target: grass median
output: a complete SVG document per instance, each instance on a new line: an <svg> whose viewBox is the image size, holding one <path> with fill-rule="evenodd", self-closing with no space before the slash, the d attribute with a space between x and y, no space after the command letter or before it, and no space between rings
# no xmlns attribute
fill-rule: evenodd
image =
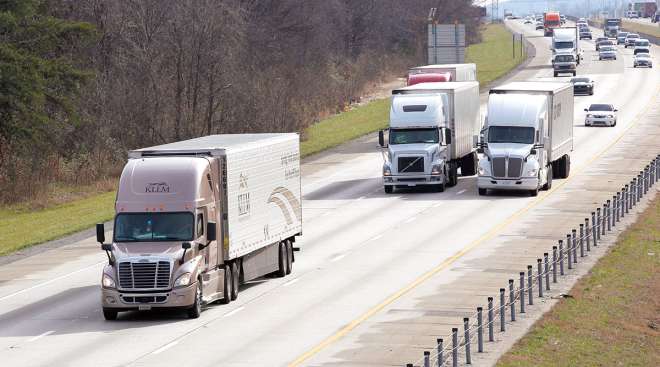
<svg viewBox="0 0 660 367"><path fill-rule="evenodd" d="M497 367L531 366L660 366L660 198L656 198L634 225L625 232L608 254L601 258L588 275L577 283L570 293L574 298L564 299L539 321L532 328L498 363Z"/></svg>
<svg viewBox="0 0 660 367"><path fill-rule="evenodd" d="M105 188L101 194L92 194L88 192L98 192L91 189L79 195L70 195L73 199L41 206L37 209L30 203L0 209L0 256L8 254L29 246L51 240L92 227L96 223L110 220L113 216L115 192ZM305 157L339 145L348 141L378 130L387 127L390 104L389 99L380 99L323 120L309 127L304 134L305 140L301 142L301 155ZM512 37L502 24L484 26L482 43L469 46L467 52L467 61L477 63L478 79L482 85L486 85L508 72L524 59L517 54L517 58L512 57ZM65 189L73 193L81 191L79 186Z"/></svg>

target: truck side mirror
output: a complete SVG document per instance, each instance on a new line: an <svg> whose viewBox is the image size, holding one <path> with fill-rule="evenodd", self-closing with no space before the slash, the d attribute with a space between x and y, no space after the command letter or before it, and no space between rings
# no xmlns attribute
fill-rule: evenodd
<svg viewBox="0 0 660 367"><path fill-rule="evenodd" d="M452 143L451 130L447 128L444 131L445 144L448 145Z"/></svg>
<svg viewBox="0 0 660 367"><path fill-rule="evenodd" d="M180 259L180 264L183 264L185 260L186 251L192 247L191 243L189 242L183 242L182 245L183 251L184 249L182 256L181 261Z"/></svg>
<svg viewBox="0 0 660 367"><path fill-rule="evenodd" d="M112 246L113 245L109 244L102 243L101 248L102 250L107 251L112 251Z"/></svg>
<svg viewBox="0 0 660 367"><path fill-rule="evenodd" d="M105 235L104 224L102 223L97 223L96 226L96 234L97 242L101 243L102 245L105 241Z"/></svg>
<svg viewBox="0 0 660 367"><path fill-rule="evenodd" d="M379 133L379 143L380 147L385 148L388 146L385 143L384 130L380 130Z"/></svg>
<svg viewBox="0 0 660 367"><path fill-rule="evenodd" d="M214 222L208 222L207 225L207 231L206 238L208 242L213 241L215 241L217 238L216 227L216 223Z"/></svg>

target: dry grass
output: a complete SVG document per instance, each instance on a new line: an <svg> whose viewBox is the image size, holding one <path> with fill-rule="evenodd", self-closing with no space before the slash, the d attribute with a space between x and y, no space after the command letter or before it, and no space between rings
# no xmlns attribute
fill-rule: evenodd
<svg viewBox="0 0 660 367"><path fill-rule="evenodd" d="M616 245L597 263L588 276L578 282L570 294L575 298L562 300L530 330L498 363L499 367L529 366L660 366L660 197L656 199L635 224L622 235Z"/></svg>

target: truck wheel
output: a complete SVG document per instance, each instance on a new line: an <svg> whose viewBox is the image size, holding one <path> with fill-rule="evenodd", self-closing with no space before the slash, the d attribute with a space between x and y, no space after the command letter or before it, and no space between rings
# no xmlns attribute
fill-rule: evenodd
<svg viewBox="0 0 660 367"><path fill-rule="evenodd" d="M384 186L384 191L386 194L390 194L393 193L394 189L394 187L392 186Z"/></svg>
<svg viewBox="0 0 660 367"><path fill-rule="evenodd" d="M103 313L105 320L112 321L116 320L118 315L118 311L114 310L115 309L103 308Z"/></svg>
<svg viewBox="0 0 660 367"><path fill-rule="evenodd" d="M487 194L487 189L483 188L478 188L478 192L479 196L486 196Z"/></svg>
<svg viewBox="0 0 660 367"><path fill-rule="evenodd" d="M552 165L549 165L547 171L547 181L545 185L543 187L544 190L549 190L552 188L553 170Z"/></svg>
<svg viewBox="0 0 660 367"><path fill-rule="evenodd" d="M530 194L533 198L534 197L538 196L539 188L537 187L536 189L530 190Z"/></svg>
<svg viewBox="0 0 660 367"><path fill-rule="evenodd" d="M279 253L278 260L279 268L277 272L277 277L285 277L287 273L286 265L287 263L287 253L286 246L283 241L278 244L279 248Z"/></svg>
<svg viewBox="0 0 660 367"><path fill-rule="evenodd" d="M198 318L201 314L202 310L202 285L201 280L198 280L197 283L196 292L194 302L191 308L189 308L187 313L189 318L194 319Z"/></svg>
<svg viewBox="0 0 660 367"><path fill-rule="evenodd" d="M457 169L458 171L457 164L454 162L450 162L449 167L449 179L447 185L447 186L452 187L457 185L458 177Z"/></svg>
<svg viewBox="0 0 660 367"><path fill-rule="evenodd" d="M570 173L570 157L569 155L565 155L562 159L562 166L560 178L568 178Z"/></svg>
<svg viewBox="0 0 660 367"><path fill-rule="evenodd" d="M293 254L293 248L292 244L290 240L285 240L287 256L286 258L287 260L286 273L287 275L291 273L292 272Z"/></svg>
<svg viewBox="0 0 660 367"><path fill-rule="evenodd" d="M478 158L476 152L473 152L468 155L462 158L461 167L462 176L472 176L476 174L476 168L478 164Z"/></svg>
<svg viewBox="0 0 660 367"><path fill-rule="evenodd" d="M231 303L232 287L233 283L231 265L226 263L225 268L223 286L223 297L219 303L225 305Z"/></svg>
<svg viewBox="0 0 660 367"><path fill-rule="evenodd" d="M232 301L236 300L238 297L240 282L240 269L238 263L238 261L233 261L230 266L232 275L231 298Z"/></svg>
<svg viewBox="0 0 660 367"><path fill-rule="evenodd" d="M554 77L557 77L558 75L558 73L556 72L554 72Z"/></svg>

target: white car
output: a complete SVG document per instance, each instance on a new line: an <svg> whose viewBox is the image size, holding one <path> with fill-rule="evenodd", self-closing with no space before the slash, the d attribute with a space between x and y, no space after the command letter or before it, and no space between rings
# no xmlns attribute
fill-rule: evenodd
<svg viewBox="0 0 660 367"><path fill-rule="evenodd" d="M652 60L649 53L637 53L634 57L634 68L641 67L647 67L652 68Z"/></svg>
<svg viewBox="0 0 660 367"><path fill-rule="evenodd" d="M616 60L617 58L617 51L615 46L608 45L604 45L599 47L599 60Z"/></svg>
<svg viewBox="0 0 660 367"><path fill-rule="evenodd" d="M646 39L641 38L635 40L633 54L644 53L650 53L650 42Z"/></svg>
<svg viewBox="0 0 660 367"><path fill-rule="evenodd" d="M583 110L587 112L585 120L585 126L603 125L606 126L616 126L617 120L617 114L618 110L614 108L614 106L610 104L591 104L589 108Z"/></svg>

